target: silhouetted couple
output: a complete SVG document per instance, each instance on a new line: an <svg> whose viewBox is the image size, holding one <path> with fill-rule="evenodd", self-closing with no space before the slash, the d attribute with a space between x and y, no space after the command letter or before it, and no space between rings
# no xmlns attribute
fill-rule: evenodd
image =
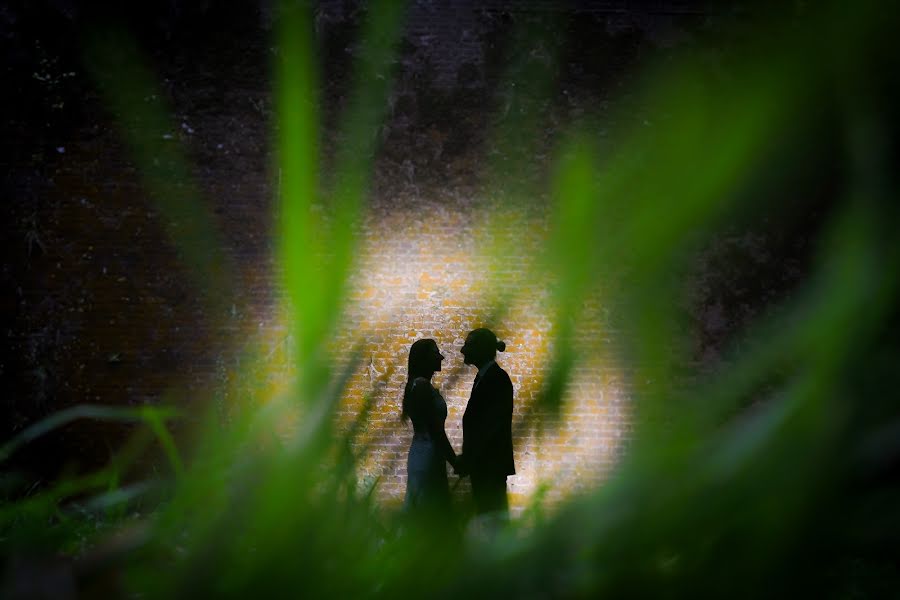
<svg viewBox="0 0 900 600"><path fill-rule="evenodd" d="M477 514L495 513L505 518L508 512L506 479L515 473L514 467L511 428L513 405L513 386L507 373L495 362L496 352L505 350L505 346L490 329L480 328L469 333L461 350L465 364L478 368L463 419L463 454L456 455L446 435L444 424L447 416L447 404L431 382L434 373L440 371L444 358L433 339L419 339L410 348L408 376L402 403L402 415L412 421L414 432L407 463L408 476L405 505L409 512L449 517L450 497L445 463L449 463L458 475L471 477L473 500Z"/></svg>

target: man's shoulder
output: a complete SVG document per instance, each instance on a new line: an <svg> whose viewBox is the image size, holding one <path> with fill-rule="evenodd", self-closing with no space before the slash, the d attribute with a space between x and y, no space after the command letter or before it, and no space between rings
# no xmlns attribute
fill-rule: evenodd
<svg viewBox="0 0 900 600"><path fill-rule="evenodd" d="M411 387L411 391L415 394L420 395L430 393L433 388L430 381L426 378L422 377L416 377L412 382Z"/></svg>
<svg viewBox="0 0 900 600"><path fill-rule="evenodd" d="M509 383L511 386L511 380L507 372L498 364L494 363L486 375L489 375L491 379L498 383Z"/></svg>

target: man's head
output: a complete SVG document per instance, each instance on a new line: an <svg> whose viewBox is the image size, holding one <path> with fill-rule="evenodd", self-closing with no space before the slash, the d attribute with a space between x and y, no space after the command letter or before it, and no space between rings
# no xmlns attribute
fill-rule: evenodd
<svg viewBox="0 0 900 600"><path fill-rule="evenodd" d="M473 365L479 368L495 358L497 351L504 351L506 346L504 342L498 341L496 335L490 330L486 328L478 328L469 333L461 350L464 357L464 363L468 365Z"/></svg>

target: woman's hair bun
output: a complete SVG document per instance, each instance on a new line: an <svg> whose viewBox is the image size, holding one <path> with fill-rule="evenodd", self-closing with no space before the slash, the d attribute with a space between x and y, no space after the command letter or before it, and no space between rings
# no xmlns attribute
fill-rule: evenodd
<svg viewBox="0 0 900 600"><path fill-rule="evenodd" d="M498 339L496 346L497 350L501 352L505 351L506 345L504 341L499 341Z"/></svg>

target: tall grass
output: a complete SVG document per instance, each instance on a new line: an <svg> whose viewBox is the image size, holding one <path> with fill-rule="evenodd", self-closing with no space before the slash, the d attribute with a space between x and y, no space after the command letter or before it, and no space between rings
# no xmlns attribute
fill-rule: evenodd
<svg viewBox="0 0 900 600"><path fill-rule="evenodd" d="M822 9L793 22L757 25L751 40L729 48L731 73L719 77L688 56L660 71L649 67L637 97L657 117L652 127L624 125L604 144L584 125L561 141L552 182L552 232L542 268L555 277L556 351L543 399L559 405L574 359L569 340L583 324L579 307L606 282L603 293L622 321L637 325L621 353L633 367L639 430L615 476L599 489L573 499L533 527L514 525L493 538L461 541L390 520L357 485L353 457L333 423L333 410L354 363L337 373L322 352L341 314L376 145L375 136L390 83L390 64L404 15L397 2L379 2L370 8L351 102L341 123L345 140L328 182L320 181L317 81L308 13L289 5L281 12L276 76L278 157L281 182L276 235L299 376L294 392L276 403L248 408L226 429L210 414L188 455L181 457L161 424L169 412L96 414L86 409L72 416L146 419L169 453L172 467L139 521L110 509L138 501L146 489L117 487L122 458L96 474L3 506L0 517L5 549L56 548L81 557L74 565L86 593L138 593L146 597L501 595L528 596L733 596L877 594L899 580L885 550L897 538L900 489L889 473L897 462L896 343L887 324L897 323L898 219L890 133L897 125L880 77L896 72L896 58L883 52L887 32L879 3ZM714 373L682 376L689 340L680 303L686 267L697 242L753 213L782 210L766 200L784 182L766 172L776 155L789 171L794 161L824 169L815 149L822 126L839 132L844 183L816 249L813 272L785 305L758 320ZM115 112L140 121L128 140L166 217L191 228L172 227L171 236L199 284L215 300L226 286L215 235L193 195L173 191L186 172L155 169L154 129L165 127L165 113L136 100L152 95L152 79L133 52L119 51L121 75L99 79ZM302 423L286 443L272 435L282 414L299 409ZM25 435L29 438L58 424L62 415ZM85 522L103 523L99 533L85 533ZM3 459L22 438L3 446Z"/></svg>

